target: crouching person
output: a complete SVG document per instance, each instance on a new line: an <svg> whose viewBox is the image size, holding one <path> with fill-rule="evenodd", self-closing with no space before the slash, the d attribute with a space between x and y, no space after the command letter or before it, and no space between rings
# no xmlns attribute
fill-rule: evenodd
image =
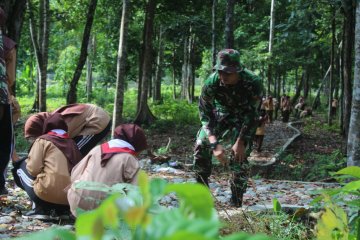
<svg viewBox="0 0 360 240"><path fill-rule="evenodd" d="M58 113L54 113L44 121L43 134L34 141L30 149L27 159L14 163L14 170L13 168L14 179L18 186L25 190L33 203L33 209L22 216L25 218L30 218L46 220L55 220L65 213L69 211L69 205L67 199L65 188L71 183L70 178L70 173L72 169L81 159L81 154L73 140L67 135L67 126L62 116Z"/></svg>
<svg viewBox="0 0 360 240"><path fill-rule="evenodd" d="M105 192L80 189L76 188L76 183L83 181L88 181L106 184L110 186L119 183L124 183L137 184L137 176L140 168L137 156L139 153L147 148L147 141L143 130L138 126L134 124L124 124L118 126L115 130L114 135L114 139L92 149L72 171L71 176L72 185L68 191L68 200L70 205L70 209L73 215L76 216L76 210L79 208L85 210L90 210L96 208L101 200L107 197L106 196Z"/></svg>

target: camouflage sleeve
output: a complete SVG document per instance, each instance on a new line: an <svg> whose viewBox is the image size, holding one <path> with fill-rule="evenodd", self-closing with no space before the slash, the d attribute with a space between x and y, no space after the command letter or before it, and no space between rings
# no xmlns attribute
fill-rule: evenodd
<svg viewBox="0 0 360 240"><path fill-rule="evenodd" d="M250 83L250 88L249 86L251 93L250 98L250 105L248 109L245 114L243 123L240 130L239 137L239 138L244 140L247 141L252 141L253 138L255 134L257 126L258 115L257 108L256 108L262 95L263 91L263 85L262 85L260 77L259 77L250 71L246 70L246 76L248 79Z"/></svg>
<svg viewBox="0 0 360 240"><path fill-rule="evenodd" d="M200 120L203 128L207 135L214 135L214 131L213 130L215 126L216 121L215 116L213 111L214 107L214 95L215 93L213 88L209 85L205 84L202 89L202 91L199 100L199 110Z"/></svg>

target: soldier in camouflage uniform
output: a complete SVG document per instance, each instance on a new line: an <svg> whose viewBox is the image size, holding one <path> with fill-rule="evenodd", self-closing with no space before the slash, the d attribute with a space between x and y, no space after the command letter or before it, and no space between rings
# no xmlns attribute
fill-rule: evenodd
<svg viewBox="0 0 360 240"><path fill-rule="evenodd" d="M247 154L246 148L252 141L257 125L257 119L258 115L256 109L258 102L262 93L262 85L259 77L244 67L240 62L240 56L238 51L231 49L226 49L218 52L217 63L214 68L215 71L211 74L204 84L199 101L200 118L202 126L197 135L194 154L194 169L196 173L197 182L208 185L208 179L211 174L212 168L212 154L216 158L223 164L227 164L225 153L225 147L224 143L229 142L232 154L229 164L232 176L230 183L232 194L231 200L233 205L237 207L241 207L243 194L246 190L247 186L247 177L248 173Z"/></svg>
<svg viewBox="0 0 360 240"><path fill-rule="evenodd" d="M0 140L0 195L8 194L5 186L5 174L6 168L10 159L13 143L13 135L11 115L11 108L9 98L9 93L7 81L6 76L6 70L4 52L3 35L1 29L1 27L5 25L5 20L6 20L4 11L0 7L0 131L1 135Z"/></svg>

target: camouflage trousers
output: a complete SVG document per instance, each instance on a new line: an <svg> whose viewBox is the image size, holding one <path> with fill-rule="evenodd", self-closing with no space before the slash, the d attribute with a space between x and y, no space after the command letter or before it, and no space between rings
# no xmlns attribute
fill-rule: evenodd
<svg viewBox="0 0 360 240"><path fill-rule="evenodd" d="M231 148L236 141L239 134L239 131L234 128L227 129L223 129L220 127L214 130L217 137L218 142L224 147L226 156L229 160L229 168L231 176L230 182L230 186L232 193L232 202L238 205L237 202L242 200L242 196L246 191L249 172L249 165L247 161L242 162L234 161L231 152ZM212 173L213 163L212 159L213 159L212 151L209 144L208 137L205 131L202 128L198 131L194 151L194 170L196 174L197 181L204 184L208 185L208 179ZM250 146L247 150L247 154L250 153Z"/></svg>

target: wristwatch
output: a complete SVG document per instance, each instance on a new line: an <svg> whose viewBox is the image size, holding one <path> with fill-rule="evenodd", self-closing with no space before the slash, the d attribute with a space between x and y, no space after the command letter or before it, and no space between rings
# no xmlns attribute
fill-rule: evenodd
<svg viewBox="0 0 360 240"><path fill-rule="evenodd" d="M218 144L218 141L214 141L216 142L210 143L210 148L213 150L215 150Z"/></svg>

